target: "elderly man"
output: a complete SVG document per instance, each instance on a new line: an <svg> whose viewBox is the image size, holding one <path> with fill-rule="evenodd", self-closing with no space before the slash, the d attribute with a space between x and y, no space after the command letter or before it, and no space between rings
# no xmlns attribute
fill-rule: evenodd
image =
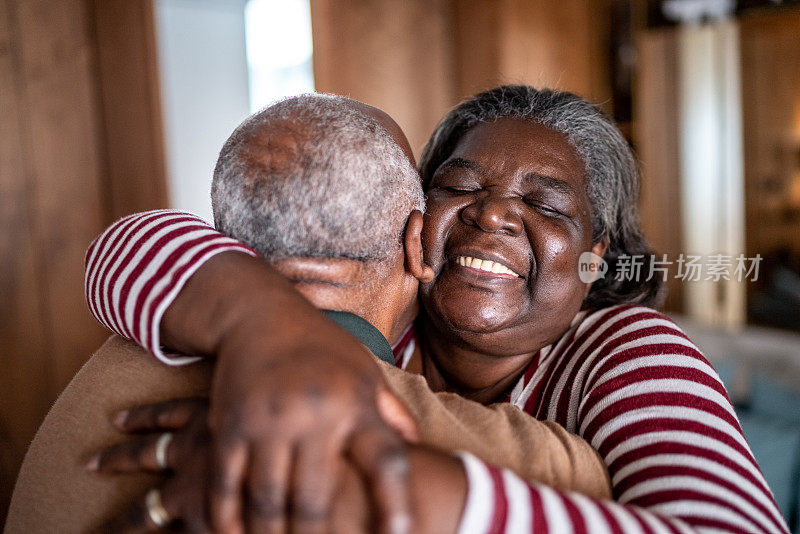
<svg viewBox="0 0 800 534"><path fill-rule="evenodd" d="M308 95L286 100L248 119L233 134L221 151L213 189L215 217L220 228L256 249L315 306L339 312L328 314L380 358L393 361L389 340L397 340L415 313L417 284L431 275L421 258L422 192L400 129L383 112L340 97ZM91 478L81 470L77 455L84 447L107 445L112 435L105 422L109 412L132 403L206 393L209 380L207 363L170 370L113 337L76 377L50 412L26 457L12 501L7 531L80 531L155 483L154 479ZM589 446L557 427L537 422L507 404L487 408L450 394L432 394L422 379L384 364L380 367L389 389L405 403L416 420L420 443L448 450L463 449L529 478L599 496L608 495L605 468ZM126 234L141 244L169 235L185 237L169 254L213 254L214 248L190 249L206 228L189 217L160 226L157 213L124 218L96 240L88 254L87 291L93 311L109 326L131 336L166 360L177 357L161 353L158 328L160 303L155 296L166 289L148 287L147 281L163 258L137 255L136 247L114 250L113 237ZM243 318L223 309L204 309L194 305L193 292L202 290L203 277L217 265L234 263L242 269L265 269L259 259L230 251L207 262L190 280L177 300L165 307L165 343L188 354L218 353L222 364L227 351L238 354L258 349L236 345L235 327L220 346L216 334L203 326ZM397 438L367 410L377 402L369 389L356 394L370 425L355 428L346 444L351 465L363 472L375 468L376 451L395 448ZM418 526L437 532L437 499L462 498L463 491L430 492L425 474L426 455L441 454L425 447L411 447L413 501L419 509ZM187 510L169 500L182 498L167 485L161 495L141 502L131 519L141 525L155 526ZM301 495L289 495L298 527L328 519L335 479L325 477L312 519L302 517ZM323 398L328 387L350 387L333 369L301 368L304 390ZM326 331L339 345L337 354L363 354L363 348L350 336L310 314L308 325ZM295 488L302 487L304 471L329 469L300 449L294 464ZM250 501L246 514L250 528L274 526L274 518L262 512L273 505ZM163 463L180 452L159 450L160 438L137 450L147 456L141 463ZM140 307L118 317L101 295L126 298ZM198 330L186 332L168 326L172 320L197 315ZM302 433L286 405L272 409L286 415L285 434ZM263 320L256 307L244 313L248 320ZM257 474L249 492L251 500L259 494ZM280 283L265 270L265 288ZM267 374L259 374L265 388L276 387ZM267 478L287 467L271 465ZM298 334L312 339L304 325L298 325ZM454 457L451 465L456 475L462 467ZM176 271L174 277L187 279L191 273ZM306 350L321 350L311 341ZM463 476L453 484L464 484Z"/></svg>

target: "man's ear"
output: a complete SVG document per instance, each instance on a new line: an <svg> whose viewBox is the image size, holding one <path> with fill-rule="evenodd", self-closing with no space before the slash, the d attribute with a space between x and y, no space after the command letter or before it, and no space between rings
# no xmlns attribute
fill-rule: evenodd
<svg viewBox="0 0 800 534"><path fill-rule="evenodd" d="M432 268L424 263L421 234L423 225L423 214L418 210L413 210L408 219L404 235L404 245L406 261L406 269L410 273L422 283L430 282L434 277L434 272Z"/></svg>

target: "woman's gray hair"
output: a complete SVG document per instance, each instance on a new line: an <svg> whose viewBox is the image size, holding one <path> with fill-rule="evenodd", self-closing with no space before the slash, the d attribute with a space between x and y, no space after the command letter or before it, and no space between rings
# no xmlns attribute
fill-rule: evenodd
<svg viewBox="0 0 800 534"><path fill-rule="evenodd" d="M608 237L609 245L604 257L609 266L607 276L594 282L583 306L596 308L628 302L657 307L663 299L663 284L659 276L648 277L653 252L647 244L642 231L637 208L639 175L636 161L630 146L610 119L598 108L572 93L517 85L498 87L481 93L452 109L438 125L425 148L420 161L420 172L426 191L436 170L451 154L462 137L476 125L508 118L526 120L540 124L565 135L584 163L586 189L592 205L593 243ZM643 255L642 276L635 280L617 280L615 276L618 257Z"/></svg>
<svg viewBox="0 0 800 534"><path fill-rule="evenodd" d="M418 173L402 150L384 128L355 101L340 96L311 93L287 98L249 117L231 135L220 152L212 185L212 203L216 228L222 232L243 242L268 259L293 256L350 258L363 261L384 260L397 250L411 210L424 210L424 198Z"/></svg>

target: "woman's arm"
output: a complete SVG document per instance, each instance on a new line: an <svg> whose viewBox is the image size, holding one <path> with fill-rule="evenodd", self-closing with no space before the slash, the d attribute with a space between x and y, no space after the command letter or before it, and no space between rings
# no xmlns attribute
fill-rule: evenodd
<svg viewBox="0 0 800 534"><path fill-rule="evenodd" d="M210 259L219 253L236 252L256 256L249 248L215 230L203 219L190 213L173 210L157 210L126 216L113 224L93 241L87 251L85 261L85 293L89 309L98 321L118 335L133 340L167 364L174 365L188 363L197 359L185 354L165 353L161 344L161 319L191 276Z"/></svg>
<svg viewBox="0 0 800 534"><path fill-rule="evenodd" d="M556 491L544 485L529 484L510 472L482 462L472 455L462 453L459 458L422 447L412 447L409 452L412 499L419 513L413 532L445 533L458 531L464 533L503 532L517 533L534 532L688 532L695 531L688 524L666 514L658 514L636 506L625 506L572 493ZM197 427L183 425L192 418L190 411L202 411L202 403L184 400L131 408L121 429L130 432L150 431L154 433L109 448L96 459L95 467L102 473L133 472L143 469L161 471L154 452L162 432L171 430L174 434L166 455L168 467L174 474L162 488L162 501L172 518L187 520L192 524L203 519L203 480L193 467L201 464L207 450L205 442L197 436ZM138 525L146 526L147 518L143 500L115 519L116 530L123 531ZM341 485L336 497L339 508L363 515L366 502L360 493L343 490ZM333 532L337 525L334 510Z"/></svg>
<svg viewBox="0 0 800 534"><path fill-rule="evenodd" d="M539 415L573 429L601 453L611 476L615 503L587 498L534 485L526 487L507 472L499 482L497 470L481 465L469 470L470 492L484 492L483 506L476 505L470 532L501 532L510 521L532 522L536 531L583 532L590 530L634 532L789 532L740 430L735 414L719 378L694 344L668 318L653 310L631 305L596 312L591 321L583 323L571 342L578 349L557 354L551 380L542 388Z"/></svg>
<svg viewBox="0 0 800 534"><path fill-rule="evenodd" d="M207 484L208 444L206 438L206 403L201 399L181 399L161 403L131 407L126 411L127 416L118 422L118 429L138 435L133 439L107 448L89 463L89 469L104 475L170 471L159 487L160 501L171 521L179 521L202 532L211 531L206 522L205 488ZM443 534L456 532L466 493L466 479L460 458L418 445L409 448L409 464L412 499L419 513L411 531L417 533ZM363 473L357 471L350 462L344 461L341 465L333 509L318 530L335 533L375 532L373 509L365 490ZM100 532L145 532L153 530L146 503L145 493L109 514L105 510L106 523ZM172 437L162 454L164 463L159 465L157 449L166 432ZM351 448L370 447L369 438L351 444Z"/></svg>
<svg viewBox="0 0 800 534"><path fill-rule="evenodd" d="M730 531L787 531L741 434L732 409L713 371L693 345L667 320L652 310L645 310L637 320L629 320L615 335L609 335L604 348L598 349L586 371L586 381L578 390L586 393L581 401L577 431L600 451L611 471L617 504L588 499L542 486L520 484L509 474L503 477L503 484L492 483L488 499L474 505L479 512L464 514L468 524L490 517L488 526L493 528L521 514L528 518L532 510L550 525L570 525L580 532L582 525L609 525L716 526ZM162 288L179 288L185 277L177 272L176 256L188 261L186 254L161 255L176 263L153 282L153 273L160 272L152 264L159 257L142 250L160 239L154 236L138 246L138 255L130 252L135 244L111 243L102 236L92 246L102 245L100 255L87 255L87 266L99 265L91 271L87 267L87 296L109 328L121 323L129 329L135 331L132 321L127 320L132 291L123 292L126 278L144 278L138 285L144 287L149 281ZM190 214L138 214L139 232L117 226L107 231L128 239L149 230L140 226L164 223L164 217L175 217L175 225L184 222L205 233L202 239L225 238ZM655 320L660 328L675 329L657 334L671 336L665 343L639 343ZM114 275L126 266L118 263L125 254L145 265ZM692 346L687 360L686 354L664 349L664 344ZM470 474L470 487L487 487L479 482L480 469ZM699 419L686 399L714 417ZM641 369L630 362L665 362ZM687 452L691 448L708 452L707 457ZM647 373L669 371L666 377ZM152 349L153 336L143 341ZM194 220L177 222L177 218L186 216ZM108 280L104 282L96 279L103 272ZM523 486L531 495L519 494ZM142 320L151 326L152 318Z"/></svg>
<svg viewBox="0 0 800 534"><path fill-rule="evenodd" d="M326 510L331 501L336 457L348 439L367 432L375 442L368 454L353 457L370 476L370 488L382 512L385 532L392 521L409 515L404 443L381 418L375 401L386 386L375 361L359 342L313 307L290 283L243 245L217 232L202 219L184 212L162 210L129 216L115 223L92 243L86 255L86 294L90 309L100 321L120 335L134 340L169 364L189 363L198 356L169 356L162 351L161 333L171 348L192 355L212 355L216 357L209 418L213 440L214 473L210 509L216 529L238 528L243 491L267 496L275 510L302 497L309 487L327 488L314 493L316 509ZM322 459L314 451L330 451Z"/></svg>
<svg viewBox="0 0 800 534"><path fill-rule="evenodd" d="M115 223L94 241L87 254L87 298L96 317L122 335L131 334L138 343L172 364L183 356L163 352L161 344L185 354L216 354L223 333L234 331L230 324L242 316L249 323L258 322L250 331L268 332L269 318L253 320L275 308L287 315L292 305L281 293L295 293L282 277L276 276L249 249L219 233L198 217L184 212L162 210L129 216ZM422 378L384 365L384 370L396 393L405 400L419 422L426 443L451 450L462 449L472 451L484 459L512 469L524 478L597 495L608 495L607 473L595 452L580 439L557 427L539 422L510 406L486 408L452 394L432 394ZM159 324L159 314L137 313L138 300L155 303L144 311L167 308ZM302 336L307 337L308 320L294 321L303 326ZM136 319L140 314L147 328L136 329ZM226 388L242 397L241 389ZM236 308L248 304L255 304L253 309ZM146 295L158 289L160 296ZM546 459L535 463L531 458Z"/></svg>

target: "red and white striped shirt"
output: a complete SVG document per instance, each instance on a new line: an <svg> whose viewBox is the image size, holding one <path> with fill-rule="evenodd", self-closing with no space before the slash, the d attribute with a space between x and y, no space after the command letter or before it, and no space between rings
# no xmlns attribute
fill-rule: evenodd
<svg viewBox="0 0 800 534"><path fill-rule="evenodd" d="M646 307L624 305L578 313L567 332L555 343L539 351L512 391L508 401L538 419L554 421L587 440L602 455L611 475L615 501L601 501L522 480L511 472L502 471L464 452L461 456L470 484L459 533L592 532L789 532L745 440L732 407L719 378L697 348L668 317ZM198 217L184 212L164 210L133 215L116 222L92 243L86 256L86 295L91 311L107 328L140 344L168 364L186 363L194 358L164 354L157 336L161 317L190 275L214 254L234 249L253 255L250 249L221 234ZM396 348L399 366L406 366L416 340L411 329Z"/></svg>
<svg viewBox="0 0 800 534"><path fill-rule="evenodd" d="M178 365L197 361L197 357L165 353L160 344L160 322L164 313L191 275L206 261L218 253L235 250L257 256L251 249L218 232L203 219L193 214L176 210L157 210L127 216L114 223L91 243L85 256L85 294L90 311L101 324L118 334L139 344L167 364Z"/></svg>

